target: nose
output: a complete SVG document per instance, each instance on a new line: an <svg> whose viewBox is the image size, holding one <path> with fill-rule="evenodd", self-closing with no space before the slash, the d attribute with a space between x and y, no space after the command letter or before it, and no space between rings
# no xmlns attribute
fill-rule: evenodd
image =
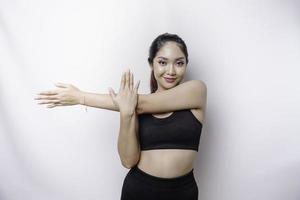
<svg viewBox="0 0 300 200"><path fill-rule="evenodd" d="M176 74L175 73L174 65L172 64L170 64L168 68L168 72L167 70L168 74L172 75Z"/></svg>

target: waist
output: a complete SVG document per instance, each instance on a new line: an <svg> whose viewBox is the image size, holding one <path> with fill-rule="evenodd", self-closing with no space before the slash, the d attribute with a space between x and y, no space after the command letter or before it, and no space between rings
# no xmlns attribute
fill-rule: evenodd
<svg viewBox="0 0 300 200"><path fill-rule="evenodd" d="M193 169L193 165L197 152L193 150L173 149L157 149L153 150L141 151L140 159L137 165L142 170L154 176L165 178L169 178L176 177L180 176L189 172Z"/></svg>
<svg viewBox="0 0 300 200"><path fill-rule="evenodd" d="M154 176L146 172L141 169L136 165L135 166L131 168L128 174L132 180L133 179L141 181L136 185L142 185L142 188L145 182L147 182L146 186L147 185L150 184L154 187L151 189L157 188L160 190L168 190L168 192L173 192L170 190L186 190L184 189L185 187L188 191L192 188L197 187L197 184L194 176L193 169L187 173L184 174L180 176L169 178L160 177Z"/></svg>

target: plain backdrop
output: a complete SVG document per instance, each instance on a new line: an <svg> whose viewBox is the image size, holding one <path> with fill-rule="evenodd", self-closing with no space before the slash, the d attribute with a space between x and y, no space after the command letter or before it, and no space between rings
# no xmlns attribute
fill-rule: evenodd
<svg viewBox="0 0 300 200"><path fill-rule="evenodd" d="M202 80L207 84L208 93L206 117L201 138L199 151L194 170L195 178L199 188L199 200L295 200L300 198L300 104L300 82L299 78L300 50L300 19L299 12L300 2L295 0L227 0L196 1L163 0L159 1L141 0L111 1L89 0L60 0L42 1L0 0L0 200L119 200L124 179L129 169L122 167L117 150L117 141L119 130L119 112L89 107L86 113L83 106L73 106L57 107L50 109L34 100L36 93L56 88L54 84L58 82L72 84L82 90L101 94L108 94L108 86L118 91L122 72L129 67L135 75L135 81L141 80L139 92L145 94L150 92L150 68L147 62L149 46L154 38L165 32L178 34L187 44L190 61L184 81L195 79Z"/></svg>

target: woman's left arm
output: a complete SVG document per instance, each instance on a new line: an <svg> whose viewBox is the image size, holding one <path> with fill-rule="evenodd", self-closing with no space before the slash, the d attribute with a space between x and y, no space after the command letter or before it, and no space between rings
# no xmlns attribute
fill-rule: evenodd
<svg viewBox="0 0 300 200"><path fill-rule="evenodd" d="M176 110L191 109L195 108L201 109L205 109L207 96L207 89L206 85L203 81L199 80L192 80L185 82L167 90L155 93L139 95L137 109L138 114L145 113L160 113L171 112Z"/></svg>

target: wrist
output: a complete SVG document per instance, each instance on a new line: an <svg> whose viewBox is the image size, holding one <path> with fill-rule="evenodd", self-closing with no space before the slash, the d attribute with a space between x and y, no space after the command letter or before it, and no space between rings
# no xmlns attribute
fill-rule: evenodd
<svg viewBox="0 0 300 200"><path fill-rule="evenodd" d="M136 114L134 110L133 111L125 110L120 109L120 115L124 117L132 117Z"/></svg>
<svg viewBox="0 0 300 200"><path fill-rule="evenodd" d="M80 91L78 93L78 101L80 105L85 105L85 110L87 113L87 108L86 104L85 97L86 96L84 92Z"/></svg>
<svg viewBox="0 0 300 200"><path fill-rule="evenodd" d="M79 91L78 94L78 101L80 105L85 105L85 96L83 92Z"/></svg>

